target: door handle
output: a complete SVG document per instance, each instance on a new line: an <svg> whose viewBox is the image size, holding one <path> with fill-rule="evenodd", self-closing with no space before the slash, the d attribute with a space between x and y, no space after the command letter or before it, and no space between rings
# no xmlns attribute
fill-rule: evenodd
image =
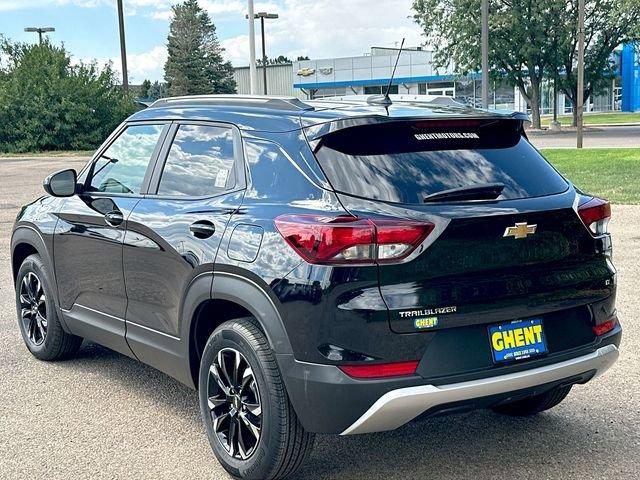
<svg viewBox="0 0 640 480"><path fill-rule="evenodd" d="M203 221L198 221L192 224L189 228L193 236L200 239L205 239L211 237L215 232L215 226L212 222L205 220L201 220Z"/></svg>
<svg viewBox="0 0 640 480"><path fill-rule="evenodd" d="M118 226L123 223L124 219L123 214L119 211L113 211L109 212L104 215L105 219L106 222L110 225L115 227Z"/></svg>

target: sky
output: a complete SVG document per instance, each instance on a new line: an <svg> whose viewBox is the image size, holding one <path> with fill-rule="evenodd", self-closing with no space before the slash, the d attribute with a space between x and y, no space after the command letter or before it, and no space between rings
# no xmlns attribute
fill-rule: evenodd
<svg viewBox="0 0 640 480"><path fill-rule="evenodd" d="M410 17L412 0L272 0L265 2L255 0L255 10L279 14L280 18L266 21L267 56L285 55L290 58L306 55L313 59L358 55L368 52L370 46L395 46L405 36L407 46L416 46L423 43L419 28ZM111 60L116 68L120 70L119 45L116 0L0 0L0 34L14 41L37 42L37 34L22 31L29 26L52 26L57 29L49 36L54 43L64 43L76 61L96 59L101 63ZM124 0L128 70L131 83L139 83L147 77L153 81L163 79L163 66L166 60L166 44L171 14L171 5L179 2L172 0ZM208 11L217 29L218 38L225 49L225 57L236 66L248 66L248 22L244 19L247 9L247 0L199 0L199 4ZM260 55L259 23L256 22L257 55Z"/></svg>

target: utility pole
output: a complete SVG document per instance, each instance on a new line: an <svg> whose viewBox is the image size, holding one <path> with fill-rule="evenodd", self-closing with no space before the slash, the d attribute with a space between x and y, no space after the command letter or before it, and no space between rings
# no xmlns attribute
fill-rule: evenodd
<svg viewBox="0 0 640 480"><path fill-rule="evenodd" d="M585 1L583 0L579 0L578 7L579 10L578 15L578 62L577 95L577 148L583 148L583 114L584 92L584 43Z"/></svg>
<svg viewBox="0 0 640 480"><path fill-rule="evenodd" d="M488 23L489 11L488 0L482 0L482 11L481 15L482 29L481 39L482 47L482 81L481 90L482 108L487 109L489 105L489 85L488 62L488 46L489 28Z"/></svg>
<svg viewBox="0 0 640 480"><path fill-rule="evenodd" d="M125 92L128 92L129 87L128 78L126 52L125 32L124 25L124 20L123 7L122 0L117 0L117 4L119 25L120 46L121 52L122 75L123 77L123 88Z"/></svg>
<svg viewBox="0 0 640 480"><path fill-rule="evenodd" d="M45 33L52 32L56 31L54 27L27 27L23 29L26 32L37 32L39 37L39 44L41 45L43 42L43 38L42 34Z"/></svg>
<svg viewBox="0 0 640 480"><path fill-rule="evenodd" d="M250 74L250 93L254 96L257 92L257 83L256 60L255 46L254 11L254 5L253 0L248 0L248 13L247 17L249 21L249 34Z"/></svg>

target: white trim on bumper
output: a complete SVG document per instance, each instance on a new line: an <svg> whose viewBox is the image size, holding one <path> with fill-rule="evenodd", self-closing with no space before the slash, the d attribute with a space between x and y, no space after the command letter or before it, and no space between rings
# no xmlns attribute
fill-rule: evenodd
<svg viewBox="0 0 640 480"><path fill-rule="evenodd" d="M590 354L554 364L514 373L447 385L424 385L393 390L383 395L353 424L340 435L367 433L390 430L400 427L432 407L443 404L515 391L560 380L595 370L596 376L604 372L617 360L619 353L616 345L607 345Z"/></svg>

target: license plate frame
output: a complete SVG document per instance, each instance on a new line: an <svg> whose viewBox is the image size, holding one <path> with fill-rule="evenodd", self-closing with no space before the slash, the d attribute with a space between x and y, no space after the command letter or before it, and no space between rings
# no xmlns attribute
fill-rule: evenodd
<svg viewBox="0 0 640 480"><path fill-rule="evenodd" d="M516 320L491 325L487 328L489 339L489 344L491 351L493 363L500 364L511 362L517 362L544 355L548 353L548 347L544 329L544 325L541 318L530 318L532 319Z"/></svg>

